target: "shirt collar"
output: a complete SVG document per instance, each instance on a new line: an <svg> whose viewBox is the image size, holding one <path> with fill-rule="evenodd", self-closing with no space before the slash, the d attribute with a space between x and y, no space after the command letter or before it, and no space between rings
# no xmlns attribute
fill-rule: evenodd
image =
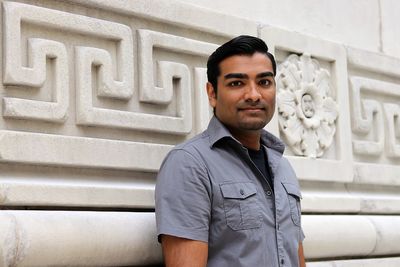
<svg viewBox="0 0 400 267"><path fill-rule="evenodd" d="M224 138L229 138L234 140L240 144L240 142L232 136L227 128L214 116L213 116L208 126L207 130L209 137L210 147L212 147L219 141ZM262 144L275 151L282 155L284 151L285 147L284 143L280 139L276 137L272 134L262 129L261 136L261 140Z"/></svg>
<svg viewBox="0 0 400 267"><path fill-rule="evenodd" d="M228 129L214 116L213 116L209 123L207 130L209 136L210 146L211 147L212 147L219 141L225 138L229 138L234 140L238 142L239 143L230 133Z"/></svg>

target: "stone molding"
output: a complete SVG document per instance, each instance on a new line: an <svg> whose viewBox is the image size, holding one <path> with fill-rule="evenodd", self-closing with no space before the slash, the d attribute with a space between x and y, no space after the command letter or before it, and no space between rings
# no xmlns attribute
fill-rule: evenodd
<svg viewBox="0 0 400 267"><path fill-rule="evenodd" d="M155 235L155 219L153 213L129 212L40 211L0 211L0 224L2 231L0 231L0 266L49 266L56 265L81 266L85 265L98 266L122 266L147 265L159 263L161 259L161 251ZM393 216L388 221L386 216L317 215L304 215L302 224L307 238L304 244L306 248L306 257L310 259L327 257L344 256L382 256L400 253L397 243L399 236L400 218ZM43 247L47 248L45 254L41 253ZM326 226L321 229L320 225Z"/></svg>
<svg viewBox="0 0 400 267"><path fill-rule="evenodd" d="M357 267L361 266L366 267L374 267L378 266L387 267L395 267L399 266L400 262L400 258L398 257L388 257L388 258L366 259L356 259L344 260L330 261L309 262L308 261L307 266L312 267Z"/></svg>
<svg viewBox="0 0 400 267"><path fill-rule="evenodd" d="M351 182L353 179L353 173L352 166L353 158L352 151L347 150L351 145L350 118L344 114L349 114L349 107L347 87L347 74L346 51L341 45L283 29L266 26L260 30L260 36L267 41L272 53L275 55L279 65L291 54L305 54L318 61L321 66L332 74L329 81L331 86L330 94L337 104L337 108L339 112L338 117L335 122L336 128L335 133L332 139L332 143L322 157L308 157L298 156L290 150L290 145L287 149L288 157L300 179L310 181L324 181ZM279 128L278 116L275 117L266 128L278 136L284 135ZM279 108L275 113L279 115Z"/></svg>
<svg viewBox="0 0 400 267"><path fill-rule="evenodd" d="M154 213L102 212L32 211L0 211L0 266L108 266L131 266L155 264L161 262L161 250L156 238L147 238L156 235ZM42 253L45 247L46 253Z"/></svg>

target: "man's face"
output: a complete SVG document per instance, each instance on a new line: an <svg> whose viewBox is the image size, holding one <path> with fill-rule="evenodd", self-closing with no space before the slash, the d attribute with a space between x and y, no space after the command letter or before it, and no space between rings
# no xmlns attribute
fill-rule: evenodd
<svg viewBox="0 0 400 267"><path fill-rule="evenodd" d="M220 74L217 81L217 94L210 83L207 84L207 88L210 104L215 110L215 114L218 119L232 131L240 132L260 130L270 121L274 113L275 105L275 97L276 91L272 63L268 57L264 54L256 52L254 55L237 55L229 57L219 63Z"/></svg>

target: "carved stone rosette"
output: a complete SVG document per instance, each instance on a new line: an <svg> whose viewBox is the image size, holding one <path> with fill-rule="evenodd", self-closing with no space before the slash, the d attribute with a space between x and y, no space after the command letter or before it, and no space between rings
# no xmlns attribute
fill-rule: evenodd
<svg viewBox="0 0 400 267"><path fill-rule="evenodd" d="M321 68L317 60L311 59L310 55L304 54L300 57L292 53L283 63L279 65L276 79L278 92L277 97L277 103L279 115L279 125L281 133L287 144L296 155L311 157L321 157L332 143L336 128L335 122L338 116L338 109L337 104L332 97L330 81L330 73L325 69Z"/></svg>

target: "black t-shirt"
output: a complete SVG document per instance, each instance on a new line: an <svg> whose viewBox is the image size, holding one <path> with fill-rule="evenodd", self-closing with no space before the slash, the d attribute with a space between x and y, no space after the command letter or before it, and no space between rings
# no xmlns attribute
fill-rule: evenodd
<svg viewBox="0 0 400 267"><path fill-rule="evenodd" d="M267 180L270 185L272 190L274 190L272 178L270 174L266 151L262 146L259 150L248 149L248 152L251 159L256 166L264 176Z"/></svg>

